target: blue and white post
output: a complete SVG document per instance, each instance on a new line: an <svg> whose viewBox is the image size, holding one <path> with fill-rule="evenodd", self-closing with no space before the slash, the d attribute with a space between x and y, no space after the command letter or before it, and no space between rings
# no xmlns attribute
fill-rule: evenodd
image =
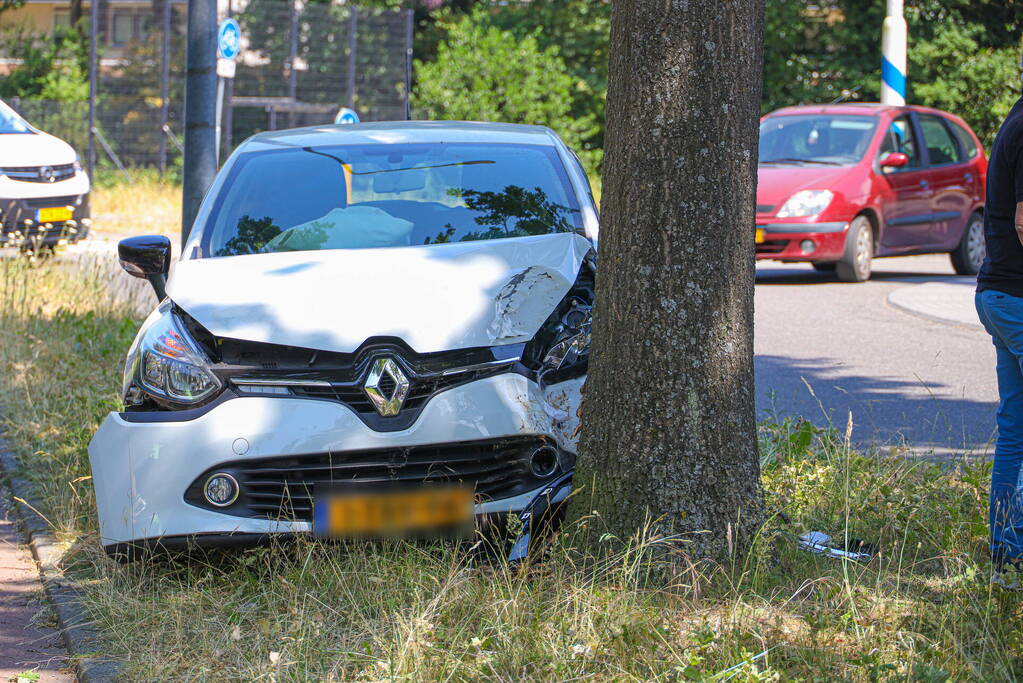
<svg viewBox="0 0 1023 683"><path fill-rule="evenodd" d="M906 84L907 24L903 15L903 0L887 0L887 12L882 29L882 70L881 103L900 106L906 103Z"/></svg>

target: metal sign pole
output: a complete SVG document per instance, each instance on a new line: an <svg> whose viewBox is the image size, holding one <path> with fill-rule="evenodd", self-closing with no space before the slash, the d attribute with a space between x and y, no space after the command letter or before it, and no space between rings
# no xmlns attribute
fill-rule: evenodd
<svg viewBox="0 0 1023 683"><path fill-rule="evenodd" d="M182 225L182 245L186 242L203 197L210 186L216 173L215 132L216 62L216 0L188 0L188 35L185 102L185 144Z"/></svg>
<svg viewBox="0 0 1023 683"><path fill-rule="evenodd" d="M167 137L164 131L169 124L169 63L171 16L171 0L163 0L162 13L161 67L160 75L161 81L160 91L161 103L161 122L159 152L159 167L161 176L165 174L167 166Z"/></svg>
<svg viewBox="0 0 1023 683"><path fill-rule="evenodd" d="M96 153L94 133L95 127L95 111L98 81L97 56L97 44L99 29L99 8L100 0L92 0L90 8L90 30L89 65L88 140L86 165L90 181L94 176L94 166Z"/></svg>
<svg viewBox="0 0 1023 683"><path fill-rule="evenodd" d="M223 104L225 85L225 79L218 76L217 82L216 111L215 142L217 168L219 168L221 140L221 125L223 109Z"/></svg>
<svg viewBox="0 0 1023 683"><path fill-rule="evenodd" d="M410 94L412 75L413 43L414 17L414 10L410 8L406 10L405 61L405 83L404 90L405 120L411 120L411 113Z"/></svg>
<svg viewBox="0 0 1023 683"><path fill-rule="evenodd" d="M903 0L887 0L887 11L882 28L882 70L881 103L899 106L905 105L906 97L907 35L908 31L903 12Z"/></svg>
<svg viewBox="0 0 1023 683"><path fill-rule="evenodd" d="M358 23L357 8L352 4L350 12L348 43L349 48L347 70L347 107L355 109L356 82L357 33Z"/></svg>

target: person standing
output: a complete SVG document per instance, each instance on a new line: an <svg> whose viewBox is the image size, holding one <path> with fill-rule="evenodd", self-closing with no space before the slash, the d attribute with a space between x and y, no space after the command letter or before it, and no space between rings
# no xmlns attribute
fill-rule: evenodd
<svg viewBox="0 0 1023 683"><path fill-rule="evenodd" d="M986 258L979 273L975 303L981 322L992 337L996 352L996 366L999 394L997 417L998 433L993 464L989 515L992 559L996 572L994 581L1010 587L1019 588L1019 579L1006 577L1005 569L1023 570L1023 489L1019 480L1023 463L1023 96L1010 110L995 139L989 160L984 218L985 228Z"/></svg>

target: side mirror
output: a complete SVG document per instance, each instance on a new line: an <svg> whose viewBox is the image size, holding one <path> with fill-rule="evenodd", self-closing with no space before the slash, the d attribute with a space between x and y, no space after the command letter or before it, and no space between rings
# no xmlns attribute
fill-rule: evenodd
<svg viewBox="0 0 1023 683"><path fill-rule="evenodd" d="M171 257L171 242L166 236L156 235L128 237L118 243L119 262L123 269L132 276L144 279L150 282L159 300L166 298L166 282L170 267Z"/></svg>
<svg viewBox="0 0 1023 683"><path fill-rule="evenodd" d="M909 162L909 158L905 153L897 152L891 152L882 157L879 162L882 169L887 168L901 168L907 166Z"/></svg>

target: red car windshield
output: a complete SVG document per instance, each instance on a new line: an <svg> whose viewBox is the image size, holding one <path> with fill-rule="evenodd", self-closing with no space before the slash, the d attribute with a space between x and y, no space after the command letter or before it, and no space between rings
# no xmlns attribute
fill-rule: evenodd
<svg viewBox="0 0 1023 683"><path fill-rule="evenodd" d="M782 115L769 117L762 122L760 128L759 158L760 164L817 164L841 166L854 164L863 158L877 125L877 117L871 116L811 114L803 115Z"/></svg>

